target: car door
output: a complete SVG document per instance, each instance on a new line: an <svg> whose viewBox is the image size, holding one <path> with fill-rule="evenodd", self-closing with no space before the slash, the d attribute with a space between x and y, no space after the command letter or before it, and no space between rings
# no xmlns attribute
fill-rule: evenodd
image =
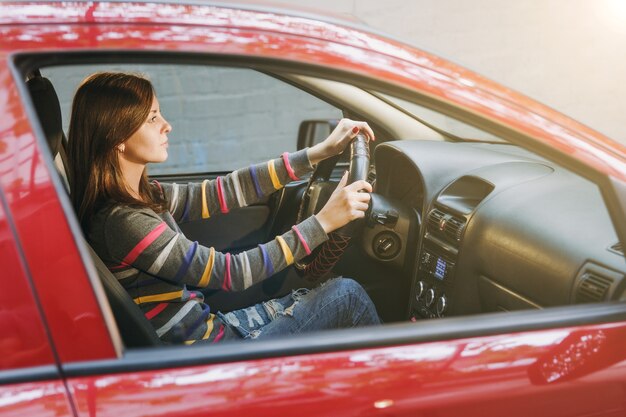
<svg viewBox="0 0 626 417"><path fill-rule="evenodd" d="M625 356L621 348L626 340L626 328L623 324L590 326L472 337L472 325L467 322L446 320L454 339L427 342L429 338L446 339L445 335L432 330L428 324L398 327L394 335L392 329L370 330L376 336L368 338L350 331L303 336L293 340L280 339L268 342L214 346L207 348L176 348L129 352L117 362L68 365L69 382L78 416L155 415L185 416L280 415L316 416L320 415L343 416L513 416L621 416L626 409L623 394L626 381ZM533 317L507 317L508 325L533 322ZM375 342L377 347L367 348L365 339ZM489 323L496 326L505 324L496 320ZM464 330L467 338L457 338Z"/></svg>
<svg viewBox="0 0 626 417"><path fill-rule="evenodd" d="M24 259L20 242L14 232L15 227L11 220L12 216L22 216L21 210L13 206L13 214L7 200L14 200L14 195L25 192L29 187L23 187L10 180L20 177L12 161L21 156L26 166L33 162L26 157L28 151L17 146L17 139L11 130L5 130L0 139L0 264L2 268L0 275L0 363L0 416L16 416L21 415L54 416L64 417L73 415L72 408L65 385L59 371L54 350L47 333L47 328L30 281L28 267ZM8 190L8 196L2 190Z"/></svg>

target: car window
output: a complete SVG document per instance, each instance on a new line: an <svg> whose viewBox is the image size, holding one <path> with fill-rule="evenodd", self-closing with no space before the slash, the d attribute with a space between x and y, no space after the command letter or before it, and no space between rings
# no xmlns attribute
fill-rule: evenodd
<svg viewBox="0 0 626 417"><path fill-rule="evenodd" d="M325 102L282 81L254 70L239 68L184 65L150 65L96 66L76 65L51 68L44 71L43 75L50 78L59 96L63 112L64 130L68 130L72 96L80 83L89 74L99 71L121 71L141 73L148 77L155 87L163 115L173 127L170 137L170 155L167 161L150 167L150 175L215 172L232 170L277 156L283 152L296 150L298 129L301 121L307 119L341 119L341 111Z"/></svg>
<svg viewBox="0 0 626 417"><path fill-rule="evenodd" d="M460 143L453 141L408 140L385 145L376 150L377 202L370 207L370 219L357 243L368 256L349 254L343 260L348 276L369 284L365 287L385 323L400 321L525 309L534 309L623 298L623 256L612 248L619 242L597 185L523 148L500 143ZM154 83L163 113L173 127L168 163L152 167L151 174L195 173L231 170L296 149L299 124L302 120L339 119L340 110L278 79L251 69L174 65L110 66L66 66L42 71L54 84L61 99L67 129L72 94L82 79L95 71L107 70L145 73ZM418 119L463 138L491 142L499 139L447 116L391 96L374 93L368 99L380 97ZM254 236L257 242L272 240L271 230L261 227L268 218L264 207L253 207L259 218L252 228L247 223L228 220L220 228L208 229L192 226L200 236L192 240L206 246L214 245L216 235L235 235L233 223L242 228L239 236ZM291 226L295 215L297 192L286 196L276 218ZM346 114L366 108L360 95L344 95ZM395 124L397 116L392 110L377 120L383 129ZM412 272L401 275L402 286L388 279L404 267ZM238 237L235 244L222 246L237 253L244 246ZM306 86L331 102L337 101L328 92ZM250 230L269 231L267 236L251 235ZM221 217L214 216L205 224L215 226Z"/></svg>
<svg viewBox="0 0 626 417"><path fill-rule="evenodd" d="M473 141L504 142L504 140L472 126L446 115L429 109L413 102L402 99L389 95L377 92L371 92L376 96L403 110L415 118L446 133L457 137L464 140Z"/></svg>

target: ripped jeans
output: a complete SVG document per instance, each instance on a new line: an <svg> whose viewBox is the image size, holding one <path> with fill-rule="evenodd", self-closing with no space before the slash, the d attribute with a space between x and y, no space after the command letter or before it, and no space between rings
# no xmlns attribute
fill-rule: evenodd
<svg viewBox="0 0 626 417"><path fill-rule="evenodd" d="M335 278L324 283L320 286L311 290L305 289L299 289L284 297L263 302L250 307L229 312L225 314L217 313L224 323L236 331L227 333L238 335L245 339L259 339L282 335L295 334L312 331L381 324L373 303L363 288L355 280L344 278Z"/></svg>

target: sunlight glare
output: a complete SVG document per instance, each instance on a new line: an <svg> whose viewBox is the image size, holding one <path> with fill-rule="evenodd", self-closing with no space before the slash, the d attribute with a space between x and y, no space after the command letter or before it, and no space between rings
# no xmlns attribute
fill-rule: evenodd
<svg viewBox="0 0 626 417"><path fill-rule="evenodd" d="M601 10L599 10L605 22L610 29L619 33L626 34L626 0L605 0L597 3Z"/></svg>

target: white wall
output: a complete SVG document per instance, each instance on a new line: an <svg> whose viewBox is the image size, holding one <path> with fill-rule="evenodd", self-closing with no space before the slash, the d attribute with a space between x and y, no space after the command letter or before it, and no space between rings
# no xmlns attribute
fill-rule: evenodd
<svg viewBox="0 0 626 417"><path fill-rule="evenodd" d="M464 66L546 104L621 142L626 144L626 0L423 0L316 0L307 4L320 10L351 15L370 26L388 33L422 49ZM302 0L280 0L285 5L303 6Z"/></svg>

